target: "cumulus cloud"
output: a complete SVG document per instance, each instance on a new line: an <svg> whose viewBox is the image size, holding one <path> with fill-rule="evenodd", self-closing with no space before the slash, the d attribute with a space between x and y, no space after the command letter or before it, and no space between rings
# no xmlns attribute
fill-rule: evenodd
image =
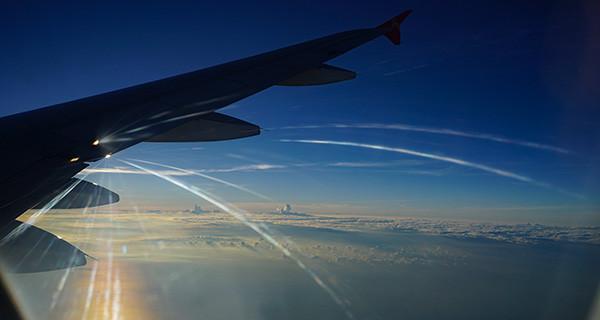
<svg viewBox="0 0 600 320"><path fill-rule="evenodd" d="M291 251L283 244L273 237L268 227L256 223L248 218L247 212L236 207L229 203L225 203L196 186L187 184L170 176L164 176L157 172L134 163L124 160L120 161L133 167L148 172L155 176L173 184L208 202L229 214L243 224L247 226L280 251L285 257L290 259L301 269L342 308L342 310L352 317L347 304L330 285L323 281L319 276Z"/></svg>
<svg viewBox="0 0 600 320"><path fill-rule="evenodd" d="M273 213L281 215L288 215L303 216L307 216L307 214L295 211L290 204L286 204L280 208L277 208Z"/></svg>

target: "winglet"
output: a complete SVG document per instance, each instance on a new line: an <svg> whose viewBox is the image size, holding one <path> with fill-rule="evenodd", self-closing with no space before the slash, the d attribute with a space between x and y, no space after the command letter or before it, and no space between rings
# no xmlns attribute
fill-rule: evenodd
<svg viewBox="0 0 600 320"><path fill-rule="evenodd" d="M382 24L377 27L390 41L396 45L400 44L401 40L400 28L400 24L412 13L412 10L407 10Z"/></svg>

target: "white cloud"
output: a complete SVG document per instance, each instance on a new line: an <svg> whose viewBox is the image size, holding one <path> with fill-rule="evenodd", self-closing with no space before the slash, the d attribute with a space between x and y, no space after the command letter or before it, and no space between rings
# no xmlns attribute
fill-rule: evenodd
<svg viewBox="0 0 600 320"><path fill-rule="evenodd" d="M571 151L560 147L534 142L515 139L511 139L496 135L481 133L467 132L444 128L427 127L404 124L392 124L370 123L361 123L357 124L335 124L315 125L293 126L282 127L276 129L310 129L333 128L367 129L376 129L397 130L418 132L454 136L492 141L500 143L516 145L563 154L568 154L572 153Z"/></svg>
<svg viewBox="0 0 600 320"><path fill-rule="evenodd" d="M395 164L394 163L372 162L336 162L334 163L330 163L329 166L338 167L360 168L368 168L385 167L394 166Z"/></svg>
<svg viewBox="0 0 600 320"><path fill-rule="evenodd" d="M565 190L546 183L537 181L529 177L504 170L460 159L411 150L410 149L389 147L382 145L377 145L343 141L319 140L311 140L301 139L297 140L281 139L280 142L290 142L314 144L336 145L362 148L385 151L406 154L424 158L446 162L466 167L477 169L486 172L520 181L537 186L553 190L573 197L582 198L582 196Z"/></svg>
<svg viewBox="0 0 600 320"><path fill-rule="evenodd" d="M198 172L227 172L254 171L258 171L278 169L282 169L288 167L284 165L272 164L261 163L263 164L257 164L245 165L227 168L208 169L204 169L196 170Z"/></svg>
<svg viewBox="0 0 600 320"><path fill-rule="evenodd" d="M210 194L194 185L189 185L175 178L168 176L164 176L157 172L144 167L124 160L119 160L131 166L149 173L189 192L219 208L221 210L227 213L257 233L265 240L275 247L286 257L292 260L301 269L320 287L348 314L351 315L344 300L339 297L337 292L335 291L284 245L272 236L268 227L264 225L256 223L247 218L248 213L228 203L223 202Z"/></svg>
<svg viewBox="0 0 600 320"><path fill-rule="evenodd" d="M158 170L161 174L171 176L188 176L203 172L210 173L243 172L258 171L262 171L287 168L285 165L267 164L253 164L251 165L247 165L225 168L203 169L192 169L170 170ZM85 174L97 173L116 174L125 174L148 175L150 174L141 170L124 167L108 167L106 168L86 168L81 172Z"/></svg>
<svg viewBox="0 0 600 320"><path fill-rule="evenodd" d="M108 168L87 168L82 171L83 174L101 173L108 174L125 174L146 175L150 174L146 172L141 170L128 168L124 167L114 167ZM171 176L186 176L191 174L175 170L160 170L161 174Z"/></svg>
<svg viewBox="0 0 600 320"><path fill-rule="evenodd" d="M287 215L304 216L308 216L307 214L295 211L290 204L285 204L283 207L279 208L276 209L273 213L281 215Z"/></svg>

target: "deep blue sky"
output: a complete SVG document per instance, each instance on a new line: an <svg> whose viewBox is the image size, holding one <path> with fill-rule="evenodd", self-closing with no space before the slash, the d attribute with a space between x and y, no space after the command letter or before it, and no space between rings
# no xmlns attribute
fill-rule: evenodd
<svg viewBox="0 0 600 320"><path fill-rule="evenodd" d="M417 215L505 220L598 223L599 104L600 100L599 36L598 5L591 1L439 1L297 2L155 2L123 3L107 1L95 4L55 1L50 4L4 4L0 14L0 107L0 115L7 115L194 70L344 30L374 26L409 7L415 10L403 25L403 44L396 48L380 38L330 63L359 73L357 80L327 86L298 88L275 87L222 111L266 128L296 125L379 123L397 123L490 134L556 146L574 151L568 155L495 142L415 132L368 129L267 130L259 137L220 143L162 145L145 143L122 153L119 157L135 157L193 169L222 169L254 164L280 165L279 169L214 173L215 176L252 188L277 200L328 212ZM342 146L281 143L281 139L322 139L376 144L444 155L513 172L585 196L582 200L545 188L461 166L394 153ZM195 201L150 177L125 175L120 192L147 195L171 205L189 206ZM227 200L242 203L259 200L213 184L207 187ZM121 166L115 161L106 166Z"/></svg>

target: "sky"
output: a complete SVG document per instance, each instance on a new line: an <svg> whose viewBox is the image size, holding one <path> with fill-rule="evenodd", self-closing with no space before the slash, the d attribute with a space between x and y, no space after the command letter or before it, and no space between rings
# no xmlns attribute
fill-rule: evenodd
<svg viewBox="0 0 600 320"><path fill-rule="evenodd" d="M379 1L357 2L243 1L106 1L93 4L71 1L38 2L22 1L3 5L0 14L0 117L216 65L340 31L375 26L408 8L415 10L402 26L402 45L394 46L382 37L328 63L357 72L358 77L351 81L317 87L273 87L220 111L261 126L262 135L238 140L206 143L143 143L92 165L80 175L120 194L120 204L77 210L30 211L19 218L68 241L90 256L87 266L34 274L2 273L20 305L34 318L100 317L105 318L191 318L232 319L297 318L383 319L404 317L419 319L499 317L582 318L598 310L598 251L600 220L600 127L599 32L598 1ZM51 246L33 246L25 255L43 257ZM206 212L190 212L197 204Z"/></svg>
<svg viewBox="0 0 600 320"><path fill-rule="evenodd" d="M4 116L104 92L218 64L340 31L377 25L409 7L415 11L402 26L403 43L398 48L379 38L329 63L358 72L357 80L319 87L274 87L221 110L225 113L262 126L261 136L226 142L175 144L143 143L98 164L87 178L115 186L124 206L142 203L149 208L190 208L199 200L165 182L128 166L117 159L141 159L207 174L265 195L267 199L189 174L181 178L196 182L226 200L252 210L268 210L287 202L312 213L411 216L567 224L600 224L599 134L600 68L598 63L600 22L594 21L598 6L594 1L463 1L459 5L441 1L370 1L366 3L250 2L105 2L94 4L60 1L49 4L26 2L5 4L0 13L0 69L0 115Z"/></svg>

